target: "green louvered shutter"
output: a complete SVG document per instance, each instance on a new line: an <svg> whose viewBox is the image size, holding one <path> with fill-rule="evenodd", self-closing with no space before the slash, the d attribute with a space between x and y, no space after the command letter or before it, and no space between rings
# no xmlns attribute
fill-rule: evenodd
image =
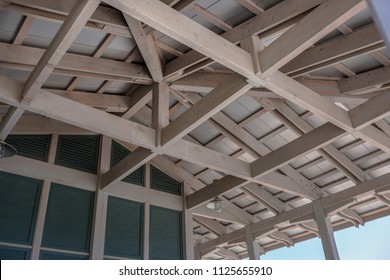
<svg viewBox="0 0 390 280"><path fill-rule="evenodd" d="M136 259L142 259L143 253L144 204L110 196L108 200L107 220L106 224L105 243L105 255Z"/></svg>
<svg viewBox="0 0 390 280"><path fill-rule="evenodd" d="M155 206L150 206L150 258L153 260L177 260L183 258L183 249L182 242L183 244L182 229L182 216L181 212L169 209L167 209Z"/></svg>
<svg viewBox="0 0 390 280"><path fill-rule="evenodd" d="M42 242L42 247L56 248L60 249L87 252L89 251L90 243L92 217L94 200L94 193L92 192L52 183L50 191Z"/></svg>
<svg viewBox="0 0 390 280"><path fill-rule="evenodd" d="M47 161L49 148L50 144L50 135L11 135L7 137L6 141L17 149L17 155L34 159L43 161Z"/></svg>
<svg viewBox="0 0 390 280"><path fill-rule="evenodd" d="M67 136L60 136L58 142L56 158L56 164L71 168L78 170L96 174L97 170L99 154L100 138L99 136Z"/></svg>
<svg viewBox="0 0 390 280"><path fill-rule="evenodd" d="M123 159L131 153L131 152L115 141L112 141L111 160L111 167L115 166L117 164ZM122 180L122 181L133 184L144 186L144 166L142 166L126 177Z"/></svg>
<svg viewBox="0 0 390 280"><path fill-rule="evenodd" d="M8 247L4 246L0 246L0 260L25 260L30 259L30 249L18 248Z"/></svg>
<svg viewBox="0 0 390 280"><path fill-rule="evenodd" d="M89 257L80 255L70 254L57 252L45 251L41 251L40 253L40 257L38 257L42 260L85 260L89 259Z"/></svg>
<svg viewBox="0 0 390 280"><path fill-rule="evenodd" d="M41 181L8 173L0 172L0 241L13 243L26 244L32 244L33 237L37 213L41 188Z"/></svg>
<svg viewBox="0 0 390 280"><path fill-rule="evenodd" d="M176 195L181 195L182 191L182 184L152 165L151 168L151 188L157 190L169 193Z"/></svg>

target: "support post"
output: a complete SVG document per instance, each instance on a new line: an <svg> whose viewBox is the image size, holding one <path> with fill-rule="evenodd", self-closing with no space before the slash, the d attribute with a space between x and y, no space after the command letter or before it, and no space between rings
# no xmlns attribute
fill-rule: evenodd
<svg viewBox="0 0 390 280"><path fill-rule="evenodd" d="M105 230L107 213L108 199L108 193L99 189L98 185L97 187L95 201L95 205L93 221L93 230L91 252L91 259L96 260L102 260L104 256ZM102 136L101 141L101 148L99 168L99 176L102 176L110 167L110 159L111 151L112 139L106 136Z"/></svg>
<svg viewBox="0 0 390 280"><path fill-rule="evenodd" d="M183 203L184 219L185 247L185 259L188 260L195 260L194 244L193 225L193 221L192 212L191 210L187 210L185 203L186 203L186 196L190 194L191 192L191 188L189 184L185 182L183 187L184 191Z"/></svg>
<svg viewBox="0 0 390 280"><path fill-rule="evenodd" d="M317 200L313 202L314 217L318 227L321 240L326 260L340 260L334 236L333 231L332 224L331 226L330 218L326 216L320 200Z"/></svg>
<svg viewBox="0 0 390 280"><path fill-rule="evenodd" d="M260 252L258 246L258 245L254 240L254 239L250 225L247 225L245 229L245 239L247 246L249 260L259 260L260 258Z"/></svg>
<svg viewBox="0 0 390 280"><path fill-rule="evenodd" d="M32 247L31 258L33 260L38 260L39 258L42 239L47 208L49 197L50 192L51 180L47 179L43 181L38 210ZM48 159L48 163L54 163L55 159L57 146L58 142L58 134L52 134L49 151Z"/></svg>

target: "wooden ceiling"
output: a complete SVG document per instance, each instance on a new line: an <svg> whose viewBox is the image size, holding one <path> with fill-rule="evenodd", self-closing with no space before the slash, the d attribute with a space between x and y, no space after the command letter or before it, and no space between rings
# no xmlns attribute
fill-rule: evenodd
<svg viewBox="0 0 390 280"><path fill-rule="evenodd" d="M169 0L108 0L104 3L96 0L70 1L11 0L1 1L0 54L0 96L2 119L0 126L0 140L11 134L69 133L74 134L97 133L117 140L134 152L99 178L99 187L106 191L114 189L119 181L150 160L187 186L185 209L193 215L193 229L196 250L202 258L221 259L239 259L249 256L245 240L252 236L259 254L317 236L320 231L314 221L315 203L319 203L331 219L333 228L340 229L390 214L390 93L390 61L382 38L373 22L366 2L361 0L294 0L272 1L236 0L223 1ZM224 210L220 214L206 208L206 204L217 195L224 201Z"/></svg>

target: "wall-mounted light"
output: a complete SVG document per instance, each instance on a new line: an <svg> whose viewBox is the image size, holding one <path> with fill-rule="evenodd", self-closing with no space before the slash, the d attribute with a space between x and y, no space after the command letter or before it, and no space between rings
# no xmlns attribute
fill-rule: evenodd
<svg viewBox="0 0 390 280"><path fill-rule="evenodd" d="M207 204L207 208L214 210L219 213L222 211L222 203L223 201L219 197L215 197L214 199Z"/></svg>
<svg viewBox="0 0 390 280"><path fill-rule="evenodd" d="M7 143L0 140L0 159L5 158L11 157L15 155L16 155L16 147L15 149L12 145L8 144Z"/></svg>

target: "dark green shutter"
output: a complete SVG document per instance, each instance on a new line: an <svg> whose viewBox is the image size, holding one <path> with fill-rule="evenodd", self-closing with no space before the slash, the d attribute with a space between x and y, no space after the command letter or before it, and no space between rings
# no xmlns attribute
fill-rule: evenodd
<svg viewBox="0 0 390 280"><path fill-rule="evenodd" d="M181 183L172 178L152 165L151 168L151 188L157 190L177 195L181 195L182 191L181 192L182 187Z"/></svg>
<svg viewBox="0 0 390 280"><path fill-rule="evenodd" d="M25 260L30 259L30 254L31 250L29 249L21 248L17 248L2 246L0 246L0 260Z"/></svg>
<svg viewBox="0 0 390 280"><path fill-rule="evenodd" d="M57 252L45 251L41 251L40 253L40 257L38 257L42 260L86 260L90 258L88 256L84 256L72 254L63 253Z"/></svg>
<svg viewBox="0 0 390 280"><path fill-rule="evenodd" d="M150 206L150 258L154 260L174 260L183 258L183 249L182 242L183 244L182 231L182 216L181 212L169 209L167 209L155 206Z"/></svg>
<svg viewBox="0 0 390 280"><path fill-rule="evenodd" d="M45 247L86 252L89 252L90 242L92 217L94 198L94 193L92 192L74 188L56 184L52 184L50 191L42 242L42 246Z"/></svg>
<svg viewBox="0 0 390 280"><path fill-rule="evenodd" d="M50 144L50 135L11 135L7 137L6 142L14 146L17 150L17 155L34 159L43 161L47 161L49 148Z"/></svg>
<svg viewBox="0 0 390 280"><path fill-rule="evenodd" d="M100 138L99 136L60 136L59 139L57 149L56 159L55 163L60 165L78 170L96 174L97 170L99 154Z"/></svg>
<svg viewBox="0 0 390 280"><path fill-rule="evenodd" d="M131 152L121 145L115 141L112 141L111 160L111 167L115 166L118 163L127 156L131 153ZM122 181L142 186L144 186L144 166L142 166L126 177L122 180Z"/></svg>
<svg viewBox="0 0 390 280"><path fill-rule="evenodd" d="M37 213L41 188L41 181L8 173L0 172L0 241L24 244L32 244L33 235L34 231Z"/></svg>
<svg viewBox="0 0 390 280"><path fill-rule="evenodd" d="M135 202L110 196L108 200L108 204L105 239L105 255L113 256L136 259L142 259L143 253L144 206L142 203Z"/></svg>

